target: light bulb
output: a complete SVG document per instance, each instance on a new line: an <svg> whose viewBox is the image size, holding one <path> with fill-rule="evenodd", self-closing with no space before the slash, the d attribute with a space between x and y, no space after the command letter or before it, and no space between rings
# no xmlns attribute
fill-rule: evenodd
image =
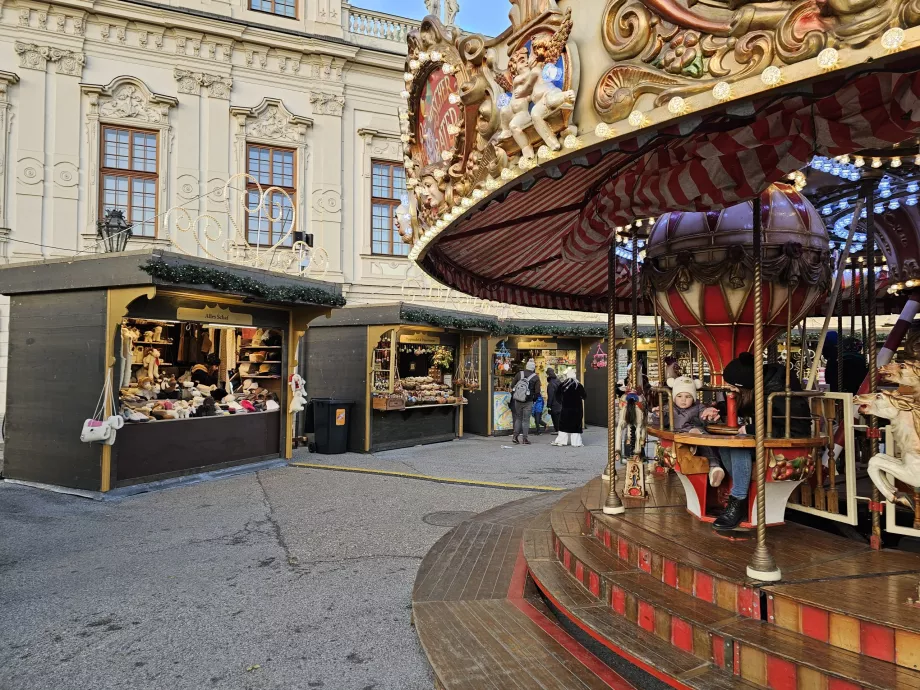
<svg viewBox="0 0 920 690"><path fill-rule="evenodd" d="M460 96L459 95L455 93L451 93L448 98L449 102L454 105L456 105L460 104L461 100Z"/></svg>
<svg viewBox="0 0 920 690"><path fill-rule="evenodd" d="M821 51L817 56L816 60L818 65L822 70L827 71L835 69L839 63L839 54L836 49L829 47Z"/></svg>
<svg viewBox="0 0 920 690"><path fill-rule="evenodd" d="M902 163L901 158L899 157L893 157L890 161L890 163L891 167L896 168L900 167Z"/></svg>
<svg viewBox="0 0 920 690"><path fill-rule="evenodd" d="M423 51L418 53L418 59L420 63L424 63L428 61L430 57L428 53Z"/></svg>
<svg viewBox="0 0 920 690"><path fill-rule="evenodd" d="M600 138L607 138L612 135L612 131L607 123L601 122L596 126L595 131L596 136Z"/></svg>
<svg viewBox="0 0 920 690"><path fill-rule="evenodd" d="M417 59L413 59L409 61L409 67L411 71L417 71L420 67L420 63Z"/></svg>
<svg viewBox="0 0 920 690"><path fill-rule="evenodd" d="M440 62L442 59L442 54L438 51L432 51L430 54L430 59L435 62Z"/></svg>
<svg viewBox="0 0 920 690"><path fill-rule="evenodd" d="M404 79L406 83L410 82L414 80L414 76L413 74L409 72L405 72L404 75Z"/></svg>
<svg viewBox="0 0 920 690"><path fill-rule="evenodd" d="M449 75L453 73L455 69L451 63L445 62L441 67L443 74Z"/></svg>
<svg viewBox="0 0 920 690"><path fill-rule="evenodd" d="M582 141L575 135L571 134L565 137L563 144L564 148L570 150L579 149L582 145Z"/></svg>
<svg viewBox="0 0 920 690"><path fill-rule="evenodd" d="M894 52L901 49L905 40L905 33L903 29L899 27L894 27L884 32L881 38L882 46L889 52Z"/></svg>
<svg viewBox="0 0 920 690"><path fill-rule="evenodd" d="M774 86L779 85L782 81L783 76L779 67L773 66L768 66L761 74L761 79L762 83L768 86Z"/></svg>
<svg viewBox="0 0 920 690"><path fill-rule="evenodd" d="M409 91L407 90L403 90L400 95L404 100L408 101L411 95Z"/></svg>
<svg viewBox="0 0 920 690"><path fill-rule="evenodd" d="M688 113L690 109L688 104L684 98L676 96L669 100L667 107L669 112L675 115L682 115Z"/></svg>
<svg viewBox="0 0 920 690"><path fill-rule="evenodd" d="M444 162L449 162L451 161L453 157L453 153L450 151L446 151L446 150L441 152L441 157Z"/></svg>
<svg viewBox="0 0 920 690"><path fill-rule="evenodd" d="M727 82L722 81L715 84L712 90L712 95L717 101L722 102L729 100L733 97L732 86Z"/></svg>
<svg viewBox="0 0 920 690"><path fill-rule="evenodd" d="M638 110L633 110L628 117L628 121L630 125L637 128L641 127L647 123L647 119L643 113Z"/></svg>
<svg viewBox="0 0 920 690"><path fill-rule="evenodd" d="M858 168L863 167L865 164L865 159L861 156L855 156L854 161L854 166Z"/></svg>
<svg viewBox="0 0 920 690"><path fill-rule="evenodd" d="M882 163L881 158L877 157L873 157L872 159L872 163L871 164L872 168L877 168L881 167Z"/></svg>

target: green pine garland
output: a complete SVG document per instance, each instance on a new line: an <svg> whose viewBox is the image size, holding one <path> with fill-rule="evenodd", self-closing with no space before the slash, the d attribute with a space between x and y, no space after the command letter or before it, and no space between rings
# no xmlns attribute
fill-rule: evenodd
<svg viewBox="0 0 920 690"><path fill-rule="evenodd" d="M450 314L442 314L415 307L404 307L401 311L401 319L408 322L456 330L476 330L485 331L494 336L503 335L531 336L542 335L550 335L560 337L605 337L608 329L604 323L594 326L575 326L562 324L558 325L547 323L533 326L517 325L512 322L503 322L492 318L472 316L458 316Z"/></svg>
<svg viewBox="0 0 920 690"><path fill-rule="evenodd" d="M346 300L342 296L321 288L309 287L272 286L250 277L242 277L228 271L201 266L191 265L170 264L161 259L154 259L139 268L153 277L165 282L192 285L208 285L220 291L235 294L250 295L267 301L289 303L302 303L338 307L345 306Z"/></svg>

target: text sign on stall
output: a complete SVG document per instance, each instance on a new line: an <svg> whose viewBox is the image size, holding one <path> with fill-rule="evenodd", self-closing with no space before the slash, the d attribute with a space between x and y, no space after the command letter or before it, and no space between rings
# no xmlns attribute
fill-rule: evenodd
<svg viewBox="0 0 920 690"><path fill-rule="evenodd" d="M517 348L523 350L530 350L557 349L557 344L555 341L545 340L520 340L517 344Z"/></svg>
<svg viewBox="0 0 920 690"><path fill-rule="evenodd" d="M232 312L229 307L225 308L216 305L202 308L193 308L181 307L177 309L177 319L181 321L192 321L213 324L223 324L237 326L253 326L253 319L251 314Z"/></svg>
<svg viewBox="0 0 920 690"><path fill-rule="evenodd" d="M436 345L440 345L440 339L438 336L427 334L405 334L399 336L399 342L402 344L413 344Z"/></svg>

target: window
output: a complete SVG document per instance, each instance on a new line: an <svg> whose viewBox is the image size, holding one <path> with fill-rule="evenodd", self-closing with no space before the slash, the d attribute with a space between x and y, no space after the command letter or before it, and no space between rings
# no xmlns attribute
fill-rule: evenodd
<svg viewBox="0 0 920 690"><path fill-rule="evenodd" d="M405 171L401 164L373 161L372 168L372 254L404 256L409 254L410 246L402 241L395 226L394 219L396 208L402 203L407 203L405 181Z"/></svg>
<svg viewBox="0 0 920 690"><path fill-rule="evenodd" d="M123 210L125 218L132 226L133 236L156 237L157 187L158 136L155 132L103 125L103 139L101 167L102 184L100 206L100 219L110 209Z"/></svg>
<svg viewBox="0 0 920 690"><path fill-rule="evenodd" d="M247 201L250 211L247 215L247 240L251 245L272 246L283 239L283 246L291 246L293 242L292 224L294 220L295 176L294 171L295 151L291 150L258 145L249 145L247 152L247 172L255 180L247 178ZM277 187L287 193L286 195L277 189L267 194L262 207L259 211L259 184L263 193L270 187Z"/></svg>
<svg viewBox="0 0 920 690"><path fill-rule="evenodd" d="M295 0L250 0L250 9L255 11L264 12L284 17L292 18L296 18L296 11Z"/></svg>

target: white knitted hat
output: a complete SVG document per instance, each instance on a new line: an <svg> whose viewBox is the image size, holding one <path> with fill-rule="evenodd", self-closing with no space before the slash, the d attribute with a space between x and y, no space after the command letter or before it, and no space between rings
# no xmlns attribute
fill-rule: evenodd
<svg viewBox="0 0 920 690"><path fill-rule="evenodd" d="M702 386L702 381L691 379L690 376L684 375L679 377L667 379L667 383L672 391L672 397L676 397L679 393L687 393L697 400L698 389Z"/></svg>

